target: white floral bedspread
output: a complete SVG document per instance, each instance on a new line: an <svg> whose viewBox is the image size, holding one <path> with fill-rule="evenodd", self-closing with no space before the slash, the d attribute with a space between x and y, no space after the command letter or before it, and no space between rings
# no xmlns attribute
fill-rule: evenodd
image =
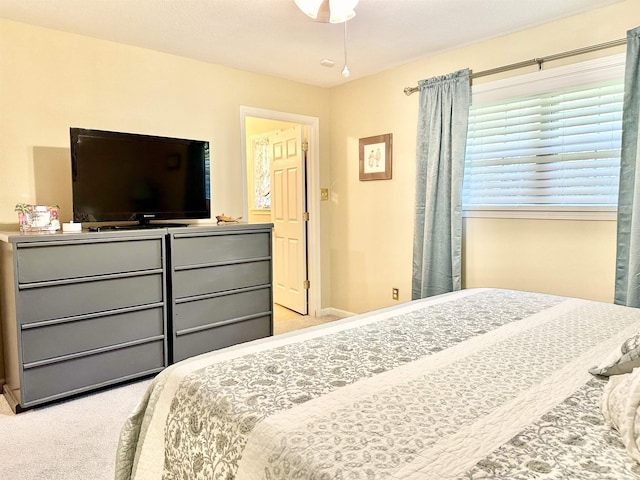
<svg viewBox="0 0 640 480"><path fill-rule="evenodd" d="M578 402L584 418L576 415L576 398L597 399L602 386L587 371L640 327L640 310L583 300L496 289L473 289L405 304L318 327L257 341L186 360L164 370L153 382L141 404L123 427L117 458L116 480L229 479L435 479L521 478L617 480L639 477L613 434L604 428L598 403ZM524 434L537 438L523 448ZM563 413L570 425L555 420ZM589 436L589 449L579 443Z"/></svg>

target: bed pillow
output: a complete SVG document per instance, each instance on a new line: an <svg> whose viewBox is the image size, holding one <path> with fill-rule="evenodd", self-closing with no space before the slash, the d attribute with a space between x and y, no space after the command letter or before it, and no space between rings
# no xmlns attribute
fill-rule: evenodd
<svg viewBox="0 0 640 480"><path fill-rule="evenodd" d="M624 341L620 348L615 350L604 363L604 366L595 366L588 370L593 375L607 376L631 373L634 368L640 367L640 332Z"/></svg>
<svg viewBox="0 0 640 480"><path fill-rule="evenodd" d="M609 379L604 389L601 406L603 415L607 424L614 429L618 431L628 454L636 461L640 463L640 369L636 369L632 373L615 376Z"/></svg>
<svg viewBox="0 0 640 480"><path fill-rule="evenodd" d="M629 338L622 344L621 348L621 352L623 355L633 350L638 348L639 345L640 347L640 332L638 333L637 333L633 336Z"/></svg>

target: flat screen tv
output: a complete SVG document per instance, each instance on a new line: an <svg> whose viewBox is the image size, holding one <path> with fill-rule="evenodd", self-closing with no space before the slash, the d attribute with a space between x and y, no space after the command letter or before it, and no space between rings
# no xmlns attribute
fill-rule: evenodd
<svg viewBox="0 0 640 480"><path fill-rule="evenodd" d="M173 138L78 128L70 128L70 138L72 170L73 216L75 222L112 222L135 221L139 227L160 225L151 220L177 220L210 218L210 162L208 141Z"/></svg>

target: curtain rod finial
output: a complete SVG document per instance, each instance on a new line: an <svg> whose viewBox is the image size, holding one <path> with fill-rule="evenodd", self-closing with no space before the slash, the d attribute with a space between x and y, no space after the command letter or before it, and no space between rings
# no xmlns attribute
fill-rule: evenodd
<svg viewBox="0 0 640 480"><path fill-rule="evenodd" d="M405 95L409 96L419 90L418 89L417 87L405 87L404 90Z"/></svg>

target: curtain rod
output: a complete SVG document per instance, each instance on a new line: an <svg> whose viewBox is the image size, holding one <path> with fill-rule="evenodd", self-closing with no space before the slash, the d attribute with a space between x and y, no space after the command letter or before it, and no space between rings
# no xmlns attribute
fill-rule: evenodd
<svg viewBox="0 0 640 480"><path fill-rule="evenodd" d="M591 52L612 47L626 45L626 38L624 38L603 43L577 49L556 54L524 61L490 69L470 74L472 79L491 75L538 64L540 71L542 68L542 64L547 61L551 61ZM418 91L419 87L406 87L403 92L408 96Z"/></svg>

